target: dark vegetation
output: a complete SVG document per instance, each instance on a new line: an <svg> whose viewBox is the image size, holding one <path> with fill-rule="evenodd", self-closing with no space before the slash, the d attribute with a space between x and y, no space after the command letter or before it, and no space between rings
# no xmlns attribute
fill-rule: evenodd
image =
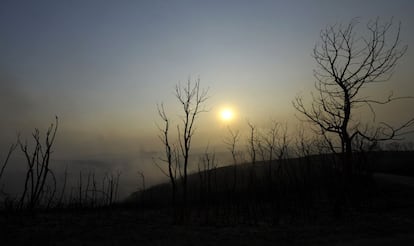
<svg viewBox="0 0 414 246"><path fill-rule="evenodd" d="M95 173L91 172L85 173L79 172L78 183L75 187L68 187L67 182L68 173L67 168L64 172L62 180L58 180L50 164L53 151L53 146L58 129L58 117L55 117L55 123L51 124L47 130L43 140L39 129L35 129L32 135L32 143L26 140L22 140L19 134L17 143L11 145L1 169L0 179L7 166L8 161L15 150L19 149L24 156L27 166L21 195L8 194L2 186L0 192L1 203L0 206L2 210L9 212L27 212L34 213L40 210L58 209L67 208L93 208L111 206L118 198L119 181L121 173L113 174L106 174L100 181L95 177ZM58 181L60 186L58 188Z"/></svg>
<svg viewBox="0 0 414 246"><path fill-rule="evenodd" d="M58 179L50 164L59 118L47 130L43 139L40 130L35 129L30 142L19 137L17 143L11 145L1 166L0 179L7 173L7 163L14 151L20 150L26 159L27 169L22 194L16 195L7 194L5 187L1 187L1 214L0 218L2 239L9 244L24 244L29 240L34 243L80 242L117 244L142 242L164 244L170 240L179 241L186 237L189 245L197 243L206 245L222 243L233 244L271 243L276 240L287 245L293 242L319 245L348 240L364 230L362 237L377 237L392 236L398 233L408 234L414 230L414 187L376 176L379 172L414 177L414 154L412 144L397 142L403 135L409 133L414 121L410 119L396 127L384 122L375 125L375 106L409 98L390 96L381 101L361 93L375 83L388 80L398 61L405 54L406 47L400 47L399 28L389 37L393 22L383 23L378 20L367 24L369 37L355 37L355 20L345 26L331 26L321 32L321 43L316 46L313 54L318 67L315 74L317 80L315 93L308 105L302 97L296 98L293 104L302 117L303 126L294 135L288 134L288 125L273 121L264 131L249 121L247 138L242 139L239 131L231 128L224 141L233 162L220 168L215 153L208 148L199 156L192 154L192 142L200 114L207 111L208 90L200 88L200 80L176 85L175 96L181 108L180 123L171 127L171 120L164 105L160 104L157 109L162 122L159 137L164 148L162 156L153 162L168 179L166 183L147 188L144 173L138 173L141 189L122 202L118 200L120 173L107 174L100 180L93 172L79 173L77 187L67 187L67 169L62 179ZM367 122L354 118L354 112L364 106L372 113L373 119ZM218 237L213 227L223 228ZM161 238L168 231L168 236ZM333 235L340 238L329 238Z"/></svg>
<svg viewBox="0 0 414 246"><path fill-rule="evenodd" d="M188 223L222 225L235 225L239 224L260 225L309 224L318 223L322 221L342 219L354 213L379 212L387 199L382 190L384 181L375 177L376 173L407 175L411 174L414 157L414 151L376 151L357 155L359 174L354 176L352 180L344 179L341 172L331 163L339 163L341 159L332 154L324 154L314 155L298 158L291 158L272 162L271 167L272 171L269 176L269 164L265 161L257 161L253 167L251 162L237 165L236 177L234 175L234 167L230 166L203 170L188 176L189 194L187 208ZM138 203L141 208L170 208L171 190L171 184L165 183L134 194L125 202L133 204ZM399 187L405 190L414 189L414 187ZM342 202L338 206L338 198ZM234 187L234 180L238 181Z"/></svg>
<svg viewBox="0 0 414 246"><path fill-rule="evenodd" d="M338 183L333 176L319 180L315 178L333 174L323 172L323 160L334 157L314 155L304 158L286 159L279 170L284 174L278 177L282 180L272 182L280 187L270 190L266 181L268 167L267 163L258 161L252 170L251 163L239 164L237 171L238 186L233 194L233 166L214 168L206 173L195 173L188 176L189 185L186 223L175 224L171 203L171 184L158 185L134 194L126 201L111 206L51 208L44 210L27 211L3 210L0 216L2 242L8 245L21 245L58 244L111 245L138 244L151 245L155 244L214 245L220 244L237 245L251 244L272 245L277 242L283 245L329 245L363 239L368 241L378 239L409 244L413 240L408 236L414 231L414 188L367 175L364 179L353 183L359 185L344 203L341 216L334 212ZM380 159L382 172L386 168L394 169L395 158L406 161L410 165L399 165L401 171L410 167L414 156L414 151L370 153L375 157L373 164ZM257 184L252 189L244 181L250 179L253 170ZM273 167L277 170L279 163L275 162ZM209 189L208 184L209 174L211 179ZM305 167L310 163L314 163L311 167Z"/></svg>

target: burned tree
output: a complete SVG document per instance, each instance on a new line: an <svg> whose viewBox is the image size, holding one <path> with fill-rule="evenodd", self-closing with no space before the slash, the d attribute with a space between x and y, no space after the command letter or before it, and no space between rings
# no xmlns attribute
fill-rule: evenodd
<svg viewBox="0 0 414 246"><path fill-rule="evenodd" d="M391 95L382 100L375 99L366 95L365 91L378 83L388 81L399 60L404 54L408 47L400 45L400 23L395 29L392 21L383 23L378 20L368 22L366 35L357 35L356 28L358 23L355 19L347 25L334 25L322 30L320 34L320 41L313 50L313 57L317 65L314 75L316 79L315 87L316 93L312 95L312 102L307 106L302 97L297 97L292 104L304 117L307 121L316 126L318 131L330 145L332 151L341 153L344 167L348 172L352 173L352 161L353 141L357 136L363 138L367 141L376 141L393 139L403 134L403 130L414 124L414 118L397 127L393 127L386 123L381 123L372 131L368 131L361 120L356 118L354 114L356 109L364 106L371 111L375 120L374 104L385 104L404 98Z"/></svg>
<svg viewBox="0 0 414 246"><path fill-rule="evenodd" d="M166 114L163 105L158 107L158 112L164 123L164 127L159 129L161 130L160 138L165 148L166 159L163 160L168 164L168 173L164 172L169 177L173 187L173 203L176 198L177 190L177 170L181 179L182 195L182 215L184 214L187 201L188 186L187 183L189 164L189 160L192 141L193 136L195 132L195 123L200 113L206 112L205 105L208 98L208 89L200 89L200 79L197 79L193 84L189 78L185 85L179 84L175 86L175 96L180 104L183 113L181 116L181 121L177 126L177 137L178 139L176 145L170 143L169 137L170 123L169 119Z"/></svg>
<svg viewBox="0 0 414 246"><path fill-rule="evenodd" d="M238 130L234 131L232 131L230 127L228 129L229 135L224 141L224 142L227 146L227 148L230 152L232 157L233 165L233 182L232 189L234 193L236 191L237 183L237 169L238 161L237 157L238 153L236 149L236 146L238 142L240 137L239 132Z"/></svg>
<svg viewBox="0 0 414 246"><path fill-rule="evenodd" d="M56 115L54 124L51 124L47 131L44 144L41 143L40 131L37 128L32 135L34 142L34 147L30 151L26 140L23 144L19 137L18 144L21 150L24 154L27 162L27 170L24 185L24 190L20 200L20 207L27 207L28 209L32 209L36 208L44 197L48 178L51 177L53 182L53 189L48 199L52 200L56 190L56 180L53 172L49 166L52 149L58 128L58 118Z"/></svg>
<svg viewBox="0 0 414 246"><path fill-rule="evenodd" d="M6 167L12 154L16 148L17 146L17 144L11 144L9 148L8 152L5 159L2 164L0 171L0 181L2 177Z"/></svg>
<svg viewBox="0 0 414 246"><path fill-rule="evenodd" d="M204 105L208 97L208 90L200 90L200 81L198 78L193 85L189 78L186 85L178 84L175 89L175 95L182 107L184 114L182 118L182 124L177 126L179 147L183 161L183 175L182 179L183 193L183 201L185 205L187 198L187 182L188 170L189 158L191 146L192 138L195 132L195 122L200 113L206 112Z"/></svg>
<svg viewBox="0 0 414 246"><path fill-rule="evenodd" d="M15 150L17 146L17 144L15 143L10 145L8 152L5 159L4 160L1 164L0 169L0 181L2 180L2 177L7 166L9 161L12 154ZM5 197L4 201L6 205L6 201L9 199L9 195L3 191L3 186L0 182L1 188L0 186L0 197L5 196Z"/></svg>
<svg viewBox="0 0 414 246"><path fill-rule="evenodd" d="M155 161L155 163L163 173L165 175L169 178L171 183L172 189L172 205L174 208L176 201L177 186L176 182L178 165L176 165L177 161L173 160L174 152L171 145L169 137L170 123L169 119L165 112L164 106L162 103L159 107L157 105L159 117L163 120L164 124L163 128L159 127L160 134L159 137L165 149L165 158L160 158L161 161L167 163L168 167L168 172L165 172L163 168L161 168Z"/></svg>

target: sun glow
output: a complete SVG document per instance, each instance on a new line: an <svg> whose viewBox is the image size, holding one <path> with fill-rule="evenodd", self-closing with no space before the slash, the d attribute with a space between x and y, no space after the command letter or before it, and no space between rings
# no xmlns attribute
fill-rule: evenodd
<svg viewBox="0 0 414 246"><path fill-rule="evenodd" d="M229 122L230 121L234 118L234 114L233 110L232 110L228 108L223 108L225 109L221 110L220 115L221 120L225 122Z"/></svg>

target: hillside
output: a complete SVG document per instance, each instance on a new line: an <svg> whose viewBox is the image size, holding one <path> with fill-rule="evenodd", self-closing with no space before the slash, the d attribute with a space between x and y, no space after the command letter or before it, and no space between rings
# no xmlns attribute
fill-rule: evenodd
<svg viewBox="0 0 414 246"><path fill-rule="evenodd" d="M293 177L297 180L301 175L310 176L314 179L331 171L330 163L336 159L333 155L316 155L312 156L297 158L293 158L281 161L275 160L271 162L265 161L257 161L254 166L250 163L241 164L235 167L230 165L210 170L206 170L188 175L189 186L193 194L199 193L202 186L206 186L210 185L211 190L213 185L217 192L234 191L234 179L235 171L237 176L236 185L236 191L242 190L250 182L254 182L256 187L263 187L268 185L265 180L269 177L269 172L272 172L272 178L278 178L280 183L286 182ZM414 151L380 151L358 155L357 166L365 173L383 173L414 177ZM146 200L165 205L169 201L171 190L169 182L153 186L144 191ZM127 202L136 201L137 197L143 197L142 192L135 192L126 199ZM277 177L273 176L278 172Z"/></svg>

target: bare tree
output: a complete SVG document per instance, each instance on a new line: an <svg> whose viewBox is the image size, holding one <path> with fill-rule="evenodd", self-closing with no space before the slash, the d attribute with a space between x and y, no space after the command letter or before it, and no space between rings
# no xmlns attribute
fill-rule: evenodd
<svg viewBox="0 0 414 246"><path fill-rule="evenodd" d="M407 127L414 125L414 118L397 127L393 127L386 123L380 123L372 135L365 130L360 119L356 119L353 114L356 109L364 106L371 110L375 121L374 104L386 104L406 97L395 97L391 94L383 100L377 100L363 95L365 90L378 83L388 81L398 62L408 47L400 45L400 24L394 30L392 21L382 23L378 19L367 24L367 35L358 36L356 31L357 21L353 20L347 25L334 25L322 30L320 34L320 41L313 50L313 57L317 64L317 69L313 72L317 81L315 85L316 93L312 95L312 101L309 106L304 103L303 98L299 96L294 100L293 105L307 120L316 126L335 151L342 152L344 168L352 173L352 142L357 135L369 141L375 141L392 139L400 136ZM333 140L334 136L338 141Z"/></svg>
<svg viewBox="0 0 414 246"><path fill-rule="evenodd" d="M12 144L11 146L10 144L9 150L4 161L3 161L0 171L0 181L1 179L5 169L12 154L16 148L17 146L17 144Z"/></svg>
<svg viewBox="0 0 414 246"><path fill-rule="evenodd" d="M249 129L250 133L248 139L248 150L252 166L255 166L256 161L257 149L257 131L256 127L253 123L249 122L247 122Z"/></svg>
<svg viewBox="0 0 414 246"><path fill-rule="evenodd" d="M252 188L252 186L255 182L255 176L256 176L255 172L257 156L258 146L257 147L258 139L256 126L252 123L248 121L247 123L249 128L249 136L247 140L247 150L250 158L251 164L251 168L249 174L249 184Z"/></svg>
<svg viewBox="0 0 414 246"><path fill-rule="evenodd" d="M109 177L109 174L108 177L108 188L107 192L109 200L108 201L108 205L113 205L113 203L118 201L119 197L119 185L120 177L122 173L118 170L116 174L116 177L112 172Z"/></svg>
<svg viewBox="0 0 414 246"><path fill-rule="evenodd" d="M154 162L157 166L170 180L172 188L172 206L174 207L176 202L177 184L176 186L177 168L180 168L173 159L174 154L174 150L172 148L169 138L170 123L169 119L166 114L163 104L157 106L159 116L163 120L164 124L164 128L158 127L160 132L159 138L163 144L165 149L165 158L160 158L161 161L167 163L168 167L168 173L155 162Z"/></svg>
<svg viewBox="0 0 414 246"><path fill-rule="evenodd" d="M143 171L138 171L137 173L139 176L141 180L141 186L138 190L142 191L141 192L141 200L144 205L146 201L145 202L146 185L145 176Z"/></svg>
<svg viewBox="0 0 414 246"><path fill-rule="evenodd" d="M279 158L280 154L276 151L278 146L282 149L283 144L277 144L280 140L280 123L277 122L273 120L272 119L270 127L267 131L265 135L262 137L266 147L268 156L267 155L268 167L268 178L269 184L272 184L272 176L273 174L272 167L274 164L274 156L276 153ZM279 162L279 166L280 168L280 164Z"/></svg>
<svg viewBox="0 0 414 246"><path fill-rule="evenodd" d="M200 113L207 112L205 105L208 98L208 89L200 89L200 79L197 79L193 84L190 78L185 85L177 84L175 88L175 95L183 111L183 115L181 115L181 122L177 126L178 140L176 145L171 143L169 138L170 122L165 112L163 104L158 107L158 113L164 123L164 128L159 128L161 133L159 137L165 148L166 159L161 159L168 164L168 173L161 168L160 169L164 174L170 178L173 190L173 205L175 204L177 189L177 170L180 177L182 186L182 200L183 204L182 209L182 215L184 215L187 199L188 184L187 183L190 153L192 141L196 128L195 127L195 123Z"/></svg>
<svg viewBox="0 0 414 246"><path fill-rule="evenodd" d="M20 206L22 207L26 205L26 199L27 201L27 205L29 209L34 209L39 203L44 192L46 182L49 176L53 178L54 183L56 191L56 184L54 175L49 166L51 153L58 127L58 118L56 115L55 120L55 124L51 124L46 133L45 145L41 144L40 132L37 128L32 135L34 142L34 148L31 152L28 148L27 140L24 144L18 138L18 144L21 150L25 155L28 167L26 175L23 193L20 200ZM52 194L54 195L54 190Z"/></svg>
<svg viewBox="0 0 414 246"><path fill-rule="evenodd" d="M233 162L233 192L236 191L237 181L237 167L238 163L237 156L238 154L236 149L237 143L239 140L239 132L238 130L234 131L232 131L230 127L228 129L229 135L228 137L224 139L224 143L228 146L227 147L231 154Z"/></svg>
<svg viewBox="0 0 414 246"><path fill-rule="evenodd" d="M0 173L0 182L6 167L12 154L15 150L18 145L15 143L10 145L8 152L1 166ZM1 186L0 189L0 196L5 196L4 203L6 206L6 208L9 204L7 203L10 203L11 207L13 206L13 202L14 201L10 200L10 195L3 191L4 187L5 186ZM1 182L0 185L2 185Z"/></svg>
<svg viewBox="0 0 414 246"><path fill-rule="evenodd" d="M212 152L209 151L209 146L207 146L204 153L199 159L198 167L198 171L200 183L200 200L208 205L209 201L207 201L211 198L212 188L212 173L217 171L216 170L217 166L216 156L214 151Z"/></svg>
<svg viewBox="0 0 414 246"><path fill-rule="evenodd" d="M280 161L284 159L288 158L288 151L290 143L290 140L288 136L288 129L287 124L281 124L279 125L278 134L278 140L276 143L277 159Z"/></svg>
<svg viewBox="0 0 414 246"><path fill-rule="evenodd" d="M187 185L188 167L191 144L192 138L195 132L195 126L194 124L199 114L206 111L205 105L204 105L208 98L208 89L200 89L200 79L197 79L193 85L189 78L185 85L177 84L175 91L175 95L178 100L181 104L184 114L182 118L182 124L177 126L179 142L180 149L183 160L183 177L182 181L183 191L183 201L186 205L187 197Z"/></svg>
<svg viewBox="0 0 414 246"><path fill-rule="evenodd" d="M297 129L297 136L295 139L295 148L296 156L299 157L305 157L305 158L309 156L313 153L312 148L311 141L307 137L305 134L305 130L303 126L303 125Z"/></svg>
<svg viewBox="0 0 414 246"><path fill-rule="evenodd" d="M57 202L57 206L60 207L64 206L63 205L64 198L67 184L67 179L68 175L67 166L65 168L63 182L62 188L59 198Z"/></svg>

